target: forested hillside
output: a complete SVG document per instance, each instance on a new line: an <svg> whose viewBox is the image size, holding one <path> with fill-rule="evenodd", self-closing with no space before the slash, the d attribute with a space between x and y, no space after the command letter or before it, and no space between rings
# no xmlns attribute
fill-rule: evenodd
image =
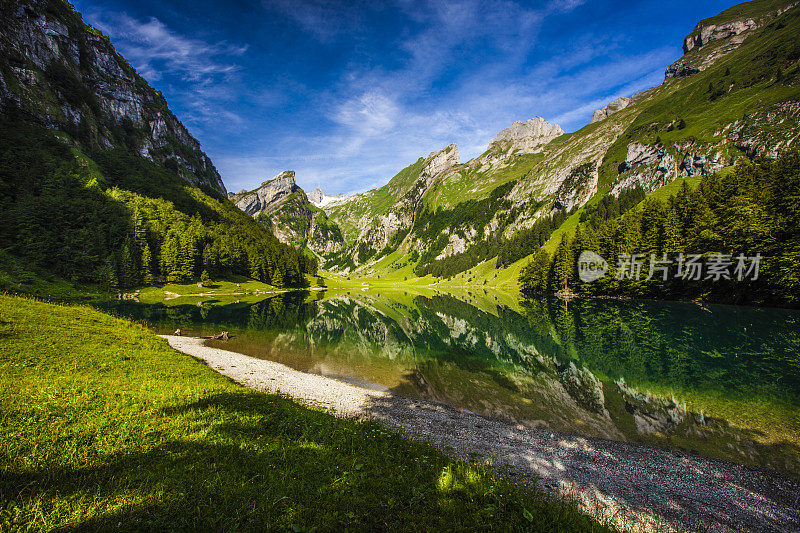
<svg viewBox="0 0 800 533"><path fill-rule="evenodd" d="M699 23L686 37L683 56L666 68L664 82L656 87L614 101L596 112L587 126L568 134L539 117L501 131L478 158L462 163L453 144L407 167L384 187L356 195L325 209L330 219L343 229L345 257L326 261L326 267L355 276L392 276L391 265L413 263L416 275L448 278L491 262L496 274L483 277L489 283L510 267L516 268L545 244L551 252L563 234L572 235L580 220L608 209L623 212L661 188L682 179L694 180L763 157L776 158L781 151L795 146L800 138L800 44L800 6L791 0L758 0L731 8Z"/></svg>
<svg viewBox="0 0 800 533"><path fill-rule="evenodd" d="M678 192L665 199L648 198L635 208L620 216L594 216L579 225L573 237L564 234L554 254L541 249L522 273L520 281L524 290L530 292L568 290L584 294L602 294L681 299L702 297L707 300L735 303L786 305L800 305L800 152L792 151L775 160L763 158L752 164L741 164L733 172L705 176L694 191L684 182ZM586 283L580 281L577 259L584 249L597 253L608 262L609 270L603 278ZM691 256L698 256L693 263L701 265L698 270L689 268ZM761 257L756 271L752 258ZM666 273L657 267L667 267ZM678 272L682 261L683 272Z"/></svg>
<svg viewBox="0 0 800 533"><path fill-rule="evenodd" d="M82 22L80 16L63 0L2 2L4 26L0 31L0 234L3 244L0 264L38 267L70 282L97 284L107 289L130 288L155 281L191 281L202 276L246 275L277 286L305 284L304 274L316 272L316 261L277 241L272 233L229 203L218 173L197 142L167 108L163 96L148 85L113 48L107 38ZM25 277L3 276L10 289L25 291Z"/></svg>

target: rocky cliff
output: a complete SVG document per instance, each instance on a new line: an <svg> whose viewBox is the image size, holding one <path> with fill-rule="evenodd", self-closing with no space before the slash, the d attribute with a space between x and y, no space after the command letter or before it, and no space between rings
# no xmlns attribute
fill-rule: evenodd
<svg viewBox="0 0 800 533"><path fill-rule="evenodd" d="M540 117L515 122L492 138L485 153L462 164L455 144L432 153L400 171L385 187L333 201L318 190L311 197L342 230L343 253L332 257L326 266L336 271L369 273L380 259L396 251L429 263L449 261L466 269L475 264L464 257L491 258L490 252L545 218L578 209L592 199L638 187L648 194L676 179L707 174L760 155L775 156L779 150L796 145L800 137L800 75L797 68L800 9L795 1L758 0L738 6L700 23L684 40L685 55L668 68L662 85L613 101L594 112L587 126L566 136L561 128Z"/></svg>
<svg viewBox="0 0 800 533"><path fill-rule="evenodd" d="M342 227L346 239L352 243L347 256L339 259L338 266L347 272L381 256L391 250L403 246L425 197L435 184L448 179L457 169L462 167L458 148L454 143L423 158L398 173L385 187L354 196L326 208L326 212L330 218Z"/></svg>
<svg viewBox="0 0 800 533"><path fill-rule="evenodd" d="M684 78L703 71L721 58L736 50L757 30L764 27L798 5L797 0L788 0L772 2L763 0L735 6L714 17L699 22L691 33L685 37L683 44L684 56L667 68L665 72L665 78Z"/></svg>
<svg viewBox="0 0 800 533"><path fill-rule="evenodd" d="M278 207L293 193L298 190L295 181L295 171L284 171L270 180L263 182L260 187L252 191L245 191L229 196L236 206L249 215L268 214Z"/></svg>
<svg viewBox="0 0 800 533"><path fill-rule="evenodd" d="M551 124L541 117L535 117L524 122L516 121L508 128L502 130L494 137L490 143L490 147L497 146L511 152L530 153L557 137L565 133L560 126L556 124Z"/></svg>
<svg viewBox="0 0 800 533"><path fill-rule="evenodd" d="M170 111L162 94L149 86L114 48L107 37L97 30L85 24L68 3L60 0L26 0L22 2L3 2L1 7L3 23L0 27L0 97L3 107L14 106L19 108L28 119L67 135L72 143L87 152L117 148L129 149L154 162L177 172L189 184L223 195L227 193L219 174L196 140Z"/></svg>
<svg viewBox="0 0 800 533"><path fill-rule="evenodd" d="M627 107L632 100L628 98L622 97L614 100L604 107L594 112L590 121L590 124L603 120L613 114Z"/></svg>
<svg viewBox="0 0 800 533"><path fill-rule="evenodd" d="M344 244L340 230L336 224L330 222L324 212L314 206L304 191L295 184L295 171L284 171L270 180L263 182L259 188L251 191L244 191L229 195L230 200L241 210L257 219L270 229L281 242L300 246L304 245L323 259L340 252Z"/></svg>
<svg viewBox="0 0 800 533"><path fill-rule="evenodd" d="M314 190L307 194L309 201L314 205L320 208L341 203L347 200L348 196L343 194L331 195L326 194L318 187L314 189Z"/></svg>

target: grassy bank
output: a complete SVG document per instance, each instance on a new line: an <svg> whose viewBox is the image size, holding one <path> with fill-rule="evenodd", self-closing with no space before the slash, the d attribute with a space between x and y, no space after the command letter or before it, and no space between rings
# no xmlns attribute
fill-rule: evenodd
<svg viewBox="0 0 800 533"><path fill-rule="evenodd" d="M170 349L165 342L138 325L83 307L60 306L0 295L0 387L3 391L0 427L0 530L55 529L239 529L337 530L342 528L419 530L450 529L585 530L601 528L568 506L544 500L536 491L493 476L491 472L446 458L430 447L408 441L376 424L341 420L276 396L265 395L240 387L197 362Z"/></svg>

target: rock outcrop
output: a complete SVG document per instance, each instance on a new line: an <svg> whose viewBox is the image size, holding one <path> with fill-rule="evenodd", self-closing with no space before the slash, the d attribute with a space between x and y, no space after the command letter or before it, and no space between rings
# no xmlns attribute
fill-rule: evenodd
<svg viewBox="0 0 800 533"><path fill-rule="evenodd" d="M753 18L742 19L719 25L701 22L695 28L693 32L684 39L683 48L684 53L688 53L692 50L703 46L713 41L731 38L758 27L756 22Z"/></svg>
<svg viewBox="0 0 800 533"><path fill-rule="evenodd" d="M304 244L315 253L325 258L342 251L344 244L340 228L328 219L324 212L315 208L303 190L296 184L294 171L284 171L270 180L263 182L259 188L251 191L242 191L236 194L228 194L231 201L244 212L259 219L261 223L271 228L275 236L283 243L297 245Z"/></svg>
<svg viewBox="0 0 800 533"><path fill-rule="evenodd" d="M319 187L307 194L307 195L310 202L317 207L324 208L344 202L350 197L344 194L332 195L325 194Z"/></svg>
<svg viewBox="0 0 800 533"><path fill-rule="evenodd" d="M564 132L560 126L556 124L551 124L541 117L534 117L525 122L516 121L508 128L501 130L492 140L489 147L498 146L508 151L512 151L524 153L531 153L552 140L564 134Z"/></svg>
<svg viewBox="0 0 800 533"><path fill-rule="evenodd" d="M661 144L649 145L638 143L629 143L626 159L619 167L620 177L612 187L612 194L618 195L621 191L638 186L650 192L678 178L702 175L719 171L726 165L714 146L688 142L667 147Z"/></svg>
<svg viewBox="0 0 800 533"><path fill-rule="evenodd" d="M580 206L587 202L597 191L599 178L598 167L595 162L590 162L574 167L567 177L558 188L554 196L554 207L557 209L564 209L568 211L577 206Z"/></svg>
<svg viewBox="0 0 800 533"><path fill-rule="evenodd" d="M142 156L179 174L188 183L226 196L226 191L219 174L196 140L169 109L163 95L149 86L114 48L109 39L99 31L85 24L68 3L44 0L26 0L16 5L3 7L3 23L0 29L3 52L0 58L0 106L15 105L47 127L60 131L83 149L123 147L134 150Z"/></svg>
<svg viewBox="0 0 800 533"><path fill-rule="evenodd" d="M458 148L456 144L452 144L440 150L430 153L425 159L419 173L398 200L388 212L380 215L376 218L363 221L361 231L357 241L360 246L356 247L353 258L356 265L363 263L377 251L384 249L398 232L407 230L412 227L419 202L434 182L442 177L454 167L460 164L460 157Z"/></svg>
<svg viewBox="0 0 800 533"><path fill-rule="evenodd" d="M719 59L738 49L753 32L800 4L796 1L792 2L787 1L784 5L773 11L767 12L758 17L743 17L732 20L725 20L726 11L719 16L699 22L692 32L685 37L683 44L684 57L680 59L668 67L665 72L665 80L684 78L703 71ZM702 53L689 54L702 48L709 48Z"/></svg>
<svg viewBox="0 0 800 533"><path fill-rule="evenodd" d="M260 187L252 191L237 194L232 198L236 206L249 215L268 214L275 209L292 193L297 189L294 171L284 171L272 179L262 183Z"/></svg>
<svg viewBox="0 0 800 533"><path fill-rule="evenodd" d="M628 107L632 99L621 97L614 100L604 107L599 110L594 111L593 115L589 123L591 124L603 120L609 116Z"/></svg>

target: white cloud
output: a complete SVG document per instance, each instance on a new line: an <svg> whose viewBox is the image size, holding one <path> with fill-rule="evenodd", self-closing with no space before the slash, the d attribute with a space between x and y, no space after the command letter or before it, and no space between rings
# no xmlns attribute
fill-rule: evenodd
<svg viewBox="0 0 800 533"><path fill-rule="evenodd" d="M108 13L100 14L96 12L88 15L90 22L99 29L110 36L121 49L126 57L143 77L149 80L160 80L165 72L178 75L184 80L202 84L207 84L225 77L238 70L238 66L230 58L243 54L248 47L231 45L225 42L208 43L199 39L189 38L172 31L156 18L140 21L122 13Z"/></svg>

